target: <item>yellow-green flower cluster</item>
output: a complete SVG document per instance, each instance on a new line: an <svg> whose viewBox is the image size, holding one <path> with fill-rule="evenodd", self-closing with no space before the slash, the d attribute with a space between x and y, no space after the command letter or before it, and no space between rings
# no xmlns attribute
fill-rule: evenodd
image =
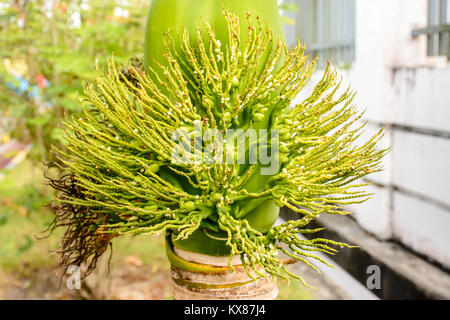
<svg viewBox="0 0 450 320"><path fill-rule="evenodd" d="M346 214L341 206L366 200L368 196L354 181L368 174L380 170L380 161L387 150L376 150L376 144L382 135L381 131L362 146L355 143L362 129L357 123L361 116L352 103L354 95L350 90L338 95L339 84L336 73L330 65L310 96L294 107L290 107L291 102L307 84L315 68L315 62L310 62L301 43L289 49L257 18L248 17L246 42L241 43L238 17L224 10L229 29L229 41L225 44L217 40L212 27L205 22L198 29L197 36L186 31L180 34L181 50L174 50L170 34L165 39L167 46L166 63L160 65L160 70L145 69L136 62L125 68L116 66L113 59L104 73L99 73L95 82L84 86L85 100L82 114L65 122L65 150L56 150L66 175L51 184L60 191L59 200L53 207L56 214L55 226L67 227L62 247L63 265L90 261L93 268L97 259L114 237L123 234L171 232L179 239L187 239L195 230L225 233L231 256L240 255L244 267L252 267L260 276L299 277L290 273L277 254L280 250L294 259L307 263L312 251L335 252L329 245L345 245L324 239L304 240L298 234L316 231L304 229L310 221L321 214ZM222 132L231 129L278 130L280 141L277 172L268 176L261 174L262 163L173 163L172 151L180 144L171 137L176 130L188 133L180 139L195 147L198 142L191 134L200 123L203 130L216 129ZM279 207L288 207L304 217L263 231L253 227L246 218L247 214L269 201ZM235 153L239 147L251 152L253 146L246 144L230 148ZM267 136L258 136L258 140L264 140L271 141ZM229 147L220 151L226 153Z"/></svg>

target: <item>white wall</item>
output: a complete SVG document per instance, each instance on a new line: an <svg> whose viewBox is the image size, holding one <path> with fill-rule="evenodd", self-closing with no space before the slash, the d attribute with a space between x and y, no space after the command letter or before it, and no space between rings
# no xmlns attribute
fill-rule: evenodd
<svg viewBox="0 0 450 320"><path fill-rule="evenodd" d="M450 72L449 68L432 68L421 67L417 68L407 68L397 69L392 72L393 90L390 111L390 115L393 121L397 124L411 126L422 129L436 131L450 134Z"/></svg>
<svg viewBox="0 0 450 320"><path fill-rule="evenodd" d="M449 239L450 219L450 212L429 202L418 199L399 192L394 192L394 203L393 226L395 237L402 242L424 255L430 257L446 266L450 266L450 243Z"/></svg>
<svg viewBox="0 0 450 320"><path fill-rule="evenodd" d="M393 148L392 153L385 159L386 173L368 178L378 184L369 190L375 193L372 200L359 207L351 207L359 224L368 231L383 239L396 239L418 252L450 268L450 68L443 57L426 57L426 37L411 38L412 28L425 26L427 22L427 0L370 1L364 0L357 0L356 19L357 23L356 52L356 60L352 69L344 74L358 91L358 104L368 109L367 118L371 123L368 131L372 132L380 126L386 125L387 135L383 144L389 143Z"/></svg>
<svg viewBox="0 0 450 320"><path fill-rule="evenodd" d="M382 239L396 239L412 249L450 268L450 68L445 57L427 57L426 36L412 38L412 30L427 25L427 0L356 0L356 58L351 69L341 71L345 83L358 92L355 102L362 109L367 109L366 118L369 122L365 138L374 133L381 127L385 126L385 135L380 147L392 146L392 152L384 159L385 172L367 177L376 184L367 189L375 194L372 199L362 205L350 207L357 221L364 229ZM322 76L319 69L309 85L299 99L303 97Z"/></svg>
<svg viewBox="0 0 450 320"><path fill-rule="evenodd" d="M394 130L393 146L392 159L393 184L402 190L426 197L431 201L442 203L442 206L450 208L450 139L441 137L437 137L430 135L399 130ZM449 235L450 233L450 224L449 227Z"/></svg>

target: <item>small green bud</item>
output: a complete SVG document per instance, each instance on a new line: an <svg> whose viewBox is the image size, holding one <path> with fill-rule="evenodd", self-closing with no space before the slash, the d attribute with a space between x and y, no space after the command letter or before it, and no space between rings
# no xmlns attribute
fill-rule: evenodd
<svg viewBox="0 0 450 320"><path fill-rule="evenodd" d="M240 83L238 78L235 76L234 76L231 83L233 84L231 85L235 88L238 87Z"/></svg>
<svg viewBox="0 0 450 320"><path fill-rule="evenodd" d="M134 181L140 184L141 184L145 182L145 179L140 176L135 176Z"/></svg>
<svg viewBox="0 0 450 320"><path fill-rule="evenodd" d="M287 140L290 136L291 133L289 129L284 127L279 130L279 136L280 140Z"/></svg>
<svg viewBox="0 0 450 320"><path fill-rule="evenodd" d="M204 98L202 102L202 106L205 108L211 107L210 108L214 106L214 104L213 100L212 100L209 98Z"/></svg>
<svg viewBox="0 0 450 320"><path fill-rule="evenodd" d="M157 164L153 164L151 165L145 170L145 174L147 175L151 175L151 173L157 173L159 170L160 166Z"/></svg>
<svg viewBox="0 0 450 320"><path fill-rule="evenodd" d="M232 119L231 113L230 112L226 112L223 114L223 118L226 123L230 123Z"/></svg>
<svg viewBox="0 0 450 320"><path fill-rule="evenodd" d="M291 119L287 118L283 118L281 122L283 124L285 124L290 126L294 123L293 122Z"/></svg>
<svg viewBox="0 0 450 320"><path fill-rule="evenodd" d="M217 202L223 197L221 193L214 193L210 195L210 199L212 203L216 203Z"/></svg>
<svg viewBox="0 0 450 320"><path fill-rule="evenodd" d="M289 152L289 148L287 144L285 142L281 142L280 144L280 148L279 151L283 153L287 153Z"/></svg>
<svg viewBox="0 0 450 320"><path fill-rule="evenodd" d="M263 120L264 120L265 116L263 113L260 113L258 112L254 114L253 119L255 122L259 122Z"/></svg>
<svg viewBox="0 0 450 320"><path fill-rule="evenodd" d="M158 208L157 205L150 205L152 206L147 206L143 208L145 210L155 212L153 211L157 211Z"/></svg>
<svg viewBox="0 0 450 320"><path fill-rule="evenodd" d="M194 205L196 208L203 207L204 205L204 200L202 199L197 199L196 201L195 199Z"/></svg>
<svg viewBox="0 0 450 320"><path fill-rule="evenodd" d="M157 164L153 164L148 168L154 173L155 173L159 171L160 166Z"/></svg>
<svg viewBox="0 0 450 320"><path fill-rule="evenodd" d="M182 203L180 207L185 210L191 211L195 209L195 205L193 201L189 201Z"/></svg>
<svg viewBox="0 0 450 320"><path fill-rule="evenodd" d="M281 208L285 206L284 205L281 201L277 199L273 199L274 204L279 207Z"/></svg>
<svg viewBox="0 0 450 320"><path fill-rule="evenodd" d="M280 164L283 164L289 161L287 153L279 153L279 160Z"/></svg>

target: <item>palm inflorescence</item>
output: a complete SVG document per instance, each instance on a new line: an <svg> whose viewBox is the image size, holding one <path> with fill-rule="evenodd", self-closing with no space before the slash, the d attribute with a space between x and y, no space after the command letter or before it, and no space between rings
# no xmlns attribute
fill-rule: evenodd
<svg viewBox="0 0 450 320"><path fill-rule="evenodd" d="M136 60L126 67L116 65L112 59L106 71L98 74L95 82L84 84L85 99L82 114L65 121L65 147L55 150L65 173L60 179L52 180L52 185L61 192L53 206L56 216L54 225L67 227L61 249L64 266L90 262L91 270L114 237L124 234L158 233L163 232L173 235L176 240L188 239L197 230L223 235L230 250L230 256L239 255L246 270L253 269L259 276L298 277L287 270L285 261L277 255L281 251L292 259L302 261L313 267L308 258L322 259L313 255L314 250L334 254L333 245L344 246L345 244L323 239L308 240L299 235L319 231L305 228L310 221L322 214L346 214L343 205L365 201L369 196L355 180L380 170L380 161L387 150L378 150L376 146L382 135L381 131L364 144L356 143L363 127L360 123L361 115L353 104L354 93L348 89L340 91L340 82L336 72L329 64L323 76L306 99L291 107L291 102L307 85L315 68L315 62L308 59L303 44L288 49L282 40L276 39L270 29L258 19L248 16L246 41L241 40L241 24L233 13L223 11L228 23L229 38L226 44L217 40L213 28L203 21L195 36L187 31L165 35L167 53L157 69L145 68ZM240 163L234 156L242 150L251 155L256 149L249 136L245 136L244 144L235 144L237 137L222 140L215 137L200 143L194 134L199 127L202 131L213 129L225 135L228 130L257 131L257 142L266 142L266 151L276 150L274 173L262 174L269 164L251 163L248 156ZM277 226L261 228L245 218L248 214L268 206L287 207L302 216ZM194 161L207 147L217 156L231 156L232 162ZM192 157L185 161L174 161L173 152L184 144L192 148ZM181 45L176 51L172 44L176 39ZM276 132L277 146L271 132ZM174 132L180 132L174 140Z"/></svg>

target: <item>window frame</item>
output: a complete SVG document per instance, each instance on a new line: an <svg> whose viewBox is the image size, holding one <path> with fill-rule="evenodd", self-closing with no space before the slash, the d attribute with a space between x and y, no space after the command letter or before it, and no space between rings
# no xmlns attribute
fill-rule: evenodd
<svg viewBox="0 0 450 320"><path fill-rule="evenodd" d="M325 67L328 61L336 65L350 65L355 61L356 55L356 0L346 0L346 2L333 0L285 0L284 3L295 3L298 7L298 11L295 13L290 12L286 14L291 18L297 22L295 26L286 26L288 42L293 45L297 38L306 43L306 49L312 58L318 57L318 67ZM305 11L301 11L303 7Z"/></svg>
<svg viewBox="0 0 450 320"><path fill-rule="evenodd" d="M445 56L450 60L450 16L448 16L449 10L449 0L428 0L428 18L427 27L412 30L412 35L414 39L422 35L427 35L427 56Z"/></svg>

